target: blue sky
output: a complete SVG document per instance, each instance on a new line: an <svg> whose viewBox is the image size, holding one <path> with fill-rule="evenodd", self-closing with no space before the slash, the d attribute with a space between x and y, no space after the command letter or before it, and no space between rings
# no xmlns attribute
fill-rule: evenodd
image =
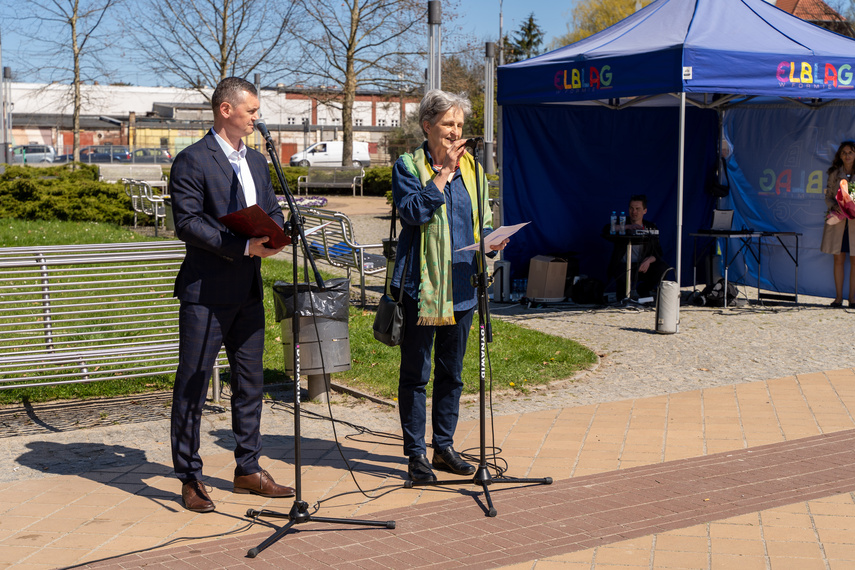
<svg viewBox="0 0 855 570"><path fill-rule="evenodd" d="M546 34L544 48L553 37L566 33L571 10L576 0L502 0L501 7L504 18L504 32L509 35L517 30L530 13L534 12L536 20ZM2 44L2 65L12 67L15 80L27 82L36 80L34 76L23 73L23 62L33 61L39 46L32 45L32 41L18 34L17 30L32 23L22 21L16 17L19 13L14 2L0 1L0 40ZM499 20L500 0L460 0L459 17L454 21L443 21L444 37L450 38L454 27L464 34L471 35L477 44L487 40L497 40L499 32ZM122 69L115 79L141 85L156 85L160 82L144 70L138 69L125 58L118 56L115 65ZM450 42L442 50L448 53L451 47Z"/></svg>
<svg viewBox="0 0 855 570"><path fill-rule="evenodd" d="M508 34L517 30L530 13L534 12L536 21L546 34L545 45L554 37L565 34L571 18L570 14L575 0L503 0L501 7L504 18L503 31ZM481 40L488 35L498 38L500 0L461 0L461 13L460 24L464 31L471 31Z"/></svg>

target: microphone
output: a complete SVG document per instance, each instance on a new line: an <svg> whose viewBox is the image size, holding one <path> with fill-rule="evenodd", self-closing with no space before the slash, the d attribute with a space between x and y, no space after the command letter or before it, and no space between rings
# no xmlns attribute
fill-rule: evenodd
<svg viewBox="0 0 855 570"><path fill-rule="evenodd" d="M271 137L269 132L265 124L262 121L258 120L254 122L254 126L265 139L269 140Z"/></svg>
<svg viewBox="0 0 855 570"><path fill-rule="evenodd" d="M483 137L476 137L472 138L466 140L464 147L471 149L473 152L478 144L483 142Z"/></svg>

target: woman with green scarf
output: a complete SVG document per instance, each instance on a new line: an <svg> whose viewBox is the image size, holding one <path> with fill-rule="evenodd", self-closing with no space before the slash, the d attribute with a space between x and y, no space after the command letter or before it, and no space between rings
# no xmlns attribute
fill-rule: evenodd
<svg viewBox="0 0 855 570"><path fill-rule="evenodd" d="M404 337L401 346L401 361L398 399L409 478L415 482L436 481L432 468L462 475L474 475L475 467L463 460L452 446L459 414L459 400L462 389L462 363L477 301L471 278L478 270L476 252L458 250L480 240L479 232L476 177L480 177L484 233L492 232L492 218L487 199L487 181L481 168L465 150L462 132L465 115L471 111L471 104L465 96L431 89L424 97L419 107L419 122L427 140L414 153L402 155L394 165L392 180L393 196L402 224L391 285L396 299L402 285L405 318ZM431 420L433 457L430 463L426 456L426 386L430 379L432 351L434 355L434 377ZM492 250L503 249L507 241Z"/></svg>

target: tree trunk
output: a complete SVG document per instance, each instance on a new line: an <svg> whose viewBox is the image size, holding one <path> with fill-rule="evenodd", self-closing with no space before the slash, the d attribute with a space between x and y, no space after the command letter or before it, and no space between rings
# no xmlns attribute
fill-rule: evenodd
<svg viewBox="0 0 855 570"><path fill-rule="evenodd" d="M73 120L72 124L73 136L73 162L80 162L80 111L81 107L80 70L80 49L78 43L77 31L78 3L75 1L74 6L73 15L71 19L71 35L73 59Z"/></svg>
<svg viewBox="0 0 855 570"><path fill-rule="evenodd" d="M356 37L360 20L360 5L358 0L353 3L350 16L350 32L347 44L345 78L343 89L342 113L343 135L342 166L347 167L352 165L353 159L353 111L357 81L354 64L356 41Z"/></svg>

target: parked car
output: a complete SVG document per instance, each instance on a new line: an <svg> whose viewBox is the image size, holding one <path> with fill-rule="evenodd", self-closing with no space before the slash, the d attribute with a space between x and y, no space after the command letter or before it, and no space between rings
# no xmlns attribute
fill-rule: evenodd
<svg viewBox="0 0 855 570"><path fill-rule="evenodd" d="M140 148L134 150L132 154L132 162L137 163L171 163L174 159L167 149L157 148Z"/></svg>
<svg viewBox="0 0 855 570"><path fill-rule="evenodd" d="M56 152L53 146L40 144L26 144L12 147L13 157L13 163L25 163L23 164L53 162L56 158Z"/></svg>
<svg viewBox="0 0 855 570"><path fill-rule="evenodd" d="M95 145L84 147L80 149L80 162L88 163L130 162L132 158L128 147L119 145ZM56 158L55 162L69 162L73 161L73 154L65 154Z"/></svg>
<svg viewBox="0 0 855 570"><path fill-rule="evenodd" d="M334 167L342 165L343 141L323 141L314 144L302 151L291 156L290 161L290 166L323 166ZM370 159L368 143L353 141L352 166L357 167L370 167Z"/></svg>

